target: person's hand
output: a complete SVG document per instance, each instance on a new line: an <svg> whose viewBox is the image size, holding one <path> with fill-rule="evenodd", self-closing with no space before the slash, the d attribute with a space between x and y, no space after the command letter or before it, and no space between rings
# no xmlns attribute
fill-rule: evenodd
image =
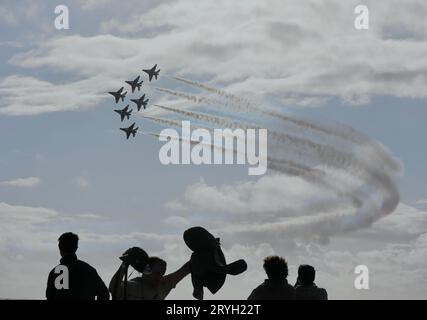
<svg viewBox="0 0 427 320"><path fill-rule="evenodd" d="M129 267L129 263L127 261L123 261L120 267L121 267L121 269L125 270Z"/></svg>
<svg viewBox="0 0 427 320"><path fill-rule="evenodd" d="M203 300L204 292L203 287L194 287L193 293L193 297L197 299L198 300Z"/></svg>

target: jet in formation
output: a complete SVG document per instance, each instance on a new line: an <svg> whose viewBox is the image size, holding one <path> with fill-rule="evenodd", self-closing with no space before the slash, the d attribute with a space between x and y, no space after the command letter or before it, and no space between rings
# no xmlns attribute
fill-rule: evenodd
<svg viewBox="0 0 427 320"><path fill-rule="evenodd" d="M142 79L139 83L140 76L138 76L138 77L131 81L124 81L131 86L132 92L133 94L135 90L135 89L139 89L137 90L140 91L141 86L143 82Z"/></svg>
<svg viewBox="0 0 427 320"><path fill-rule="evenodd" d="M141 70L143 71L149 75L149 81L150 83L153 77L154 76L157 81L158 74L159 76L160 69L156 71L157 65L156 63L151 69L145 69Z"/></svg>
<svg viewBox="0 0 427 320"><path fill-rule="evenodd" d="M129 106L128 104L125 108L117 110L114 110L115 112L119 114L121 118L121 121L122 123L126 116L129 121L129 118L132 112L132 109L129 110Z"/></svg>
<svg viewBox="0 0 427 320"><path fill-rule="evenodd" d="M138 127L135 128L135 121L130 127L126 128L120 128L120 130L124 131L126 134L126 139L130 139L129 138L131 134L132 134L134 138L138 129Z"/></svg>
<svg viewBox="0 0 427 320"><path fill-rule="evenodd" d="M131 101L135 103L137 107L137 111L141 111L140 110L143 105L144 109L146 109L147 104L149 100L149 99L144 100L145 96L145 94L144 94L138 99L131 99Z"/></svg>
<svg viewBox="0 0 427 320"><path fill-rule="evenodd" d="M119 102L120 98L121 98L123 102L126 95L128 93L126 92L123 93L123 91L124 87L122 87L116 92L107 92L110 94L114 96L116 104Z"/></svg>

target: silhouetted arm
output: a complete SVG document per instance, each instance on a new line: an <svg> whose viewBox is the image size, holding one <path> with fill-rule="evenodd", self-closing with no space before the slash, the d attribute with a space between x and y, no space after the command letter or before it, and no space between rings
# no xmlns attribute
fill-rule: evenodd
<svg viewBox="0 0 427 320"><path fill-rule="evenodd" d="M95 291L97 299L98 300L108 300L110 299L110 295L108 290L104 282L95 270L95 279L94 277L95 283Z"/></svg>
<svg viewBox="0 0 427 320"><path fill-rule="evenodd" d="M160 284L160 288L159 291L160 295L160 299L164 299L170 292L182 279L190 273L190 266L189 262L186 262L181 268L174 272L163 277Z"/></svg>
<svg viewBox="0 0 427 320"><path fill-rule="evenodd" d="M54 299L54 291L55 293L54 281L53 272L51 271L48 276L46 291L46 298L47 300L51 300Z"/></svg>
<svg viewBox="0 0 427 320"><path fill-rule="evenodd" d="M127 271L127 264L123 263L121 265L112 278L109 285L109 291L111 292L113 300L121 298L123 296L123 292L122 283L124 276Z"/></svg>
<svg viewBox="0 0 427 320"><path fill-rule="evenodd" d="M253 290L247 299L248 300L257 300L256 294L256 290Z"/></svg>
<svg viewBox="0 0 427 320"><path fill-rule="evenodd" d="M171 288L171 289L175 287L182 279L190 273L190 264L188 260L181 268L174 272L165 276L164 275L163 281L165 281Z"/></svg>

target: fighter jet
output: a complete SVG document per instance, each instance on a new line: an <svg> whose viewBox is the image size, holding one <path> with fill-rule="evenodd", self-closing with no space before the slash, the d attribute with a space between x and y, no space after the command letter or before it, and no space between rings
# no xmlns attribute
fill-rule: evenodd
<svg viewBox="0 0 427 320"><path fill-rule="evenodd" d="M140 91L141 86L143 82L144 81L139 82L140 76L138 76L138 77L131 81L125 81L126 83L130 85L132 89L132 93L134 93L134 92L137 87L138 91Z"/></svg>
<svg viewBox="0 0 427 320"><path fill-rule="evenodd" d="M158 74L159 76L160 69L156 71L157 64L155 64L153 68L149 69L145 69L141 70L143 71L149 75L149 79L150 83L153 77L154 76L157 81Z"/></svg>
<svg viewBox="0 0 427 320"><path fill-rule="evenodd" d="M124 88L125 87L121 87L117 92L107 92L110 94L114 96L115 98L116 105L120 99L121 98L123 102L125 97L127 93L127 92L122 93Z"/></svg>
<svg viewBox="0 0 427 320"><path fill-rule="evenodd" d="M131 108L128 112L129 106L128 104L124 109L117 110L113 110L117 113L120 114L121 120L122 123L126 116L129 121L129 118L132 112L132 110Z"/></svg>
<svg viewBox="0 0 427 320"><path fill-rule="evenodd" d="M137 106L137 111L140 111L141 107L142 106L143 106L145 110L147 105L147 104L149 100L149 99L144 100L145 96L145 94L144 94L138 99L131 99L131 101L135 103Z"/></svg>
<svg viewBox="0 0 427 320"><path fill-rule="evenodd" d="M120 128L120 130L124 131L126 134L126 139L130 139L129 138L131 134L132 134L134 138L138 129L138 127L134 128L135 124L135 121L130 127L126 128Z"/></svg>

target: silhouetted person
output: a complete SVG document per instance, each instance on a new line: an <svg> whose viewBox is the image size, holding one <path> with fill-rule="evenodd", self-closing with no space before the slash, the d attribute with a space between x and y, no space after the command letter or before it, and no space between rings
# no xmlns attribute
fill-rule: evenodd
<svg viewBox="0 0 427 320"><path fill-rule="evenodd" d="M287 263L282 257L274 256L270 256L265 258L263 267L268 277L263 283L253 290L247 300L291 300L295 298L295 290L293 286L289 285L287 280L288 272L288 268Z"/></svg>
<svg viewBox="0 0 427 320"><path fill-rule="evenodd" d="M220 239L215 237L207 230L199 225L188 229L184 232L183 237L185 243L193 252L190 259L190 266L191 278L193 286L193 297L197 299L202 300L204 296L204 286L213 294L216 294L224 285L227 275L238 275L247 270L247 263L242 259L237 260L231 263L227 263L223 252L221 248Z"/></svg>
<svg viewBox="0 0 427 320"><path fill-rule="evenodd" d="M108 289L94 268L85 262L77 259L76 253L78 246L78 236L73 233L69 232L61 235L58 240L58 246L61 254L60 265L54 268L49 274L47 283L46 296L47 300L93 300L97 297L97 300L109 300L109 294ZM66 268L68 272L64 271Z"/></svg>
<svg viewBox="0 0 427 320"><path fill-rule="evenodd" d="M141 276L133 278L127 281L126 290L126 299L133 300L164 300L173 288L186 276L190 273L189 262L185 263L181 268L174 272L166 275L167 263L159 257L150 257L148 260L148 268L149 272L144 272ZM109 289L114 299L124 299L124 283L123 279L128 268L128 263L124 261L113 277L110 282Z"/></svg>
<svg viewBox="0 0 427 320"><path fill-rule="evenodd" d="M301 300L328 300L327 291L323 288L319 288L314 284L315 276L315 270L313 266L307 265L300 265L298 271L298 277L297 282L295 286L296 295L296 299Z"/></svg>

